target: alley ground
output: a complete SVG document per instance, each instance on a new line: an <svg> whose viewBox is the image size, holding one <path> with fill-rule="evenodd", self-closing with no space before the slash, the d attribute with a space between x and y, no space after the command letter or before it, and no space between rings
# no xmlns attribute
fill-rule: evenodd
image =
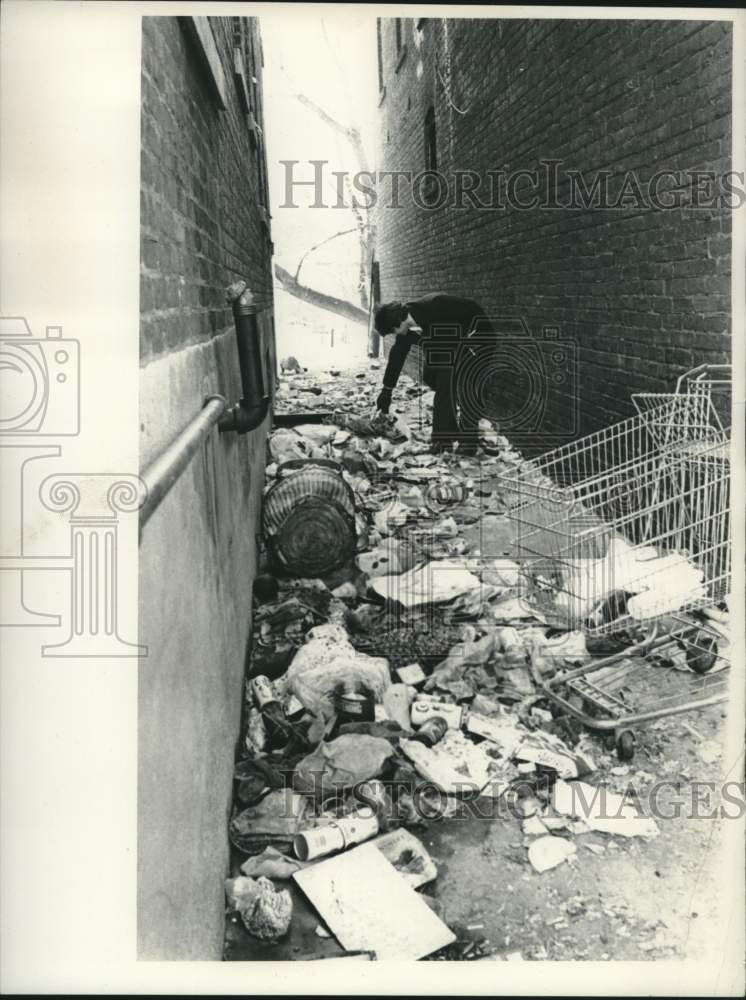
<svg viewBox="0 0 746 1000"><path fill-rule="evenodd" d="M722 908L721 865L723 781L741 782L743 762L724 753L727 703L658 721L637 730L634 759L623 764L606 738L574 726L571 740L593 759L594 769L584 780L624 795L647 816L656 815L659 834L655 837L615 836L566 825L555 832L572 840L577 852L565 863L541 873L533 869L526 854L533 837L523 834L521 817L482 798L462 805L462 813L411 828L437 864L437 878L418 891L432 898L434 909L455 933L457 942L429 959L600 960L713 959L725 937L728 915ZM227 910L225 956L227 960L297 960L344 955L334 936L324 936L319 915L291 879L274 884L290 892L294 907L289 933L278 942L264 943L247 933L237 912ZM344 371L316 371L284 380L281 398L289 393L288 408L335 409L341 399L355 397L358 412L369 410L380 383L381 365L372 367L361 346ZM511 526L486 503L481 516L459 524L458 534L468 552L496 558L511 555ZM650 663L634 698L652 703L676 694L691 674L662 661ZM429 416L425 399L407 379L392 409L426 435ZM493 464L448 458L448 469L477 480L488 497L498 485ZM297 387L312 383L322 389L321 396L304 395ZM232 875L238 875L246 854L234 850ZM739 816L739 806L725 804L728 815Z"/></svg>

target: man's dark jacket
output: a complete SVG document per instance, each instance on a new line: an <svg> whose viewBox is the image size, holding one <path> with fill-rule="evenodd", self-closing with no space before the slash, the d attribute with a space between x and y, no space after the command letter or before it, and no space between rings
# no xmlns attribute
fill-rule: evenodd
<svg viewBox="0 0 746 1000"><path fill-rule="evenodd" d="M486 316L483 309L476 301L442 293L432 293L404 304L416 323L422 330L422 335L409 331L404 335L395 337L389 356L383 379L383 385L391 390L395 387L411 346L423 340L430 341L435 338L447 346L450 338L443 331L439 332L434 328L443 326L455 328L453 339L462 339L471 333L477 320ZM426 367L424 373L425 380L429 385L432 381Z"/></svg>

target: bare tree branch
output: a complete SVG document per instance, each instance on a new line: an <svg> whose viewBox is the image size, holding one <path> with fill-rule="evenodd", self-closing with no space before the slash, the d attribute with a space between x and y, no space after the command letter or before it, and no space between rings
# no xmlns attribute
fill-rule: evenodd
<svg viewBox="0 0 746 1000"><path fill-rule="evenodd" d="M274 273L282 288L290 294L304 301L363 325L367 328L369 320L368 312L344 300L326 294L299 283L296 278L278 264L275 264Z"/></svg>
<svg viewBox="0 0 746 1000"><path fill-rule="evenodd" d="M339 237L358 231L357 226L336 233L326 238L308 249L301 257L297 266L294 277L297 282L300 271L303 263L309 255L321 247Z"/></svg>
<svg viewBox="0 0 746 1000"><path fill-rule="evenodd" d="M339 133L350 143L354 150L361 171L368 171L367 159L359 130L353 126L346 126L339 122L312 100L303 94L296 94L297 100L306 107L315 112L325 124Z"/></svg>

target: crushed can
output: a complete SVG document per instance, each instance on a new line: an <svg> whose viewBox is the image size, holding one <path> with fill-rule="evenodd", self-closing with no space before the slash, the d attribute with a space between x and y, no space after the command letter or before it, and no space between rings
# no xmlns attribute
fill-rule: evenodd
<svg viewBox="0 0 746 1000"><path fill-rule="evenodd" d="M442 716L433 716L428 719L412 737L413 740L421 743L428 747L432 747L442 740L449 728L448 723Z"/></svg>

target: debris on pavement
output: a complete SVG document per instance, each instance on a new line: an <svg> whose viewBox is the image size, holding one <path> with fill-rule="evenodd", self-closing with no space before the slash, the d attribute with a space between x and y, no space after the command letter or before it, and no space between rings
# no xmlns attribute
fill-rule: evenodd
<svg viewBox="0 0 746 1000"><path fill-rule="evenodd" d="M245 875L235 879L226 880L226 893L230 907L236 910L248 932L258 939L265 941L275 941L287 934L292 917L293 907L291 896L286 889L277 891L270 880L262 876L255 880Z"/></svg>
<svg viewBox="0 0 746 1000"><path fill-rule="evenodd" d="M241 865L240 869L243 875L255 878L262 876L269 878L289 879L293 873L303 867L303 862L296 858L288 857L276 848L268 846L261 854L251 857Z"/></svg>
<svg viewBox="0 0 746 1000"><path fill-rule="evenodd" d="M654 837L658 835L659 829L654 819L650 817L641 816L633 804L602 786L595 787L581 781L567 782L560 779L554 785L552 791L552 807L558 814L582 819L589 829L626 837Z"/></svg>
<svg viewBox="0 0 746 1000"><path fill-rule="evenodd" d="M528 858L534 870L540 873L551 869L573 857L577 851L576 844L564 838L547 835L540 837L529 845L528 852Z"/></svg>
<svg viewBox="0 0 746 1000"><path fill-rule="evenodd" d="M295 873L293 878L313 904L326 925L346 950L374 950L379 959L417 960L451 943L456 937L424 902L380 850L372 844L366 844Z"/></svg>
<svg viewBox="0 0 746 1000"><path fill-rule="evenodd" d="M357 844L376 836L379 831L379 821L371 809L348 815L314 828L299 833L295 836L293 845L296 856L302 861L307 861L340 851L353 844Z"/></svg>
<svg viewBox="0 0 746 1000"><path fill-rule="evenodd" d="M271 943L288 933L301 890L314 910L310 936L319 949L339 944L349 955L415 959L544 958L561 956L561 945L544 938L517 952L506 937L495 946L450 919L438 895L440 853L414 836L461 815L468 804L511 804L490 814L488 824L510 827L513 839L490 878L498 894L510 897L513 865L531 882L535 873L607 865L624 850L640 850L661 831L636 801L646 773L615 764L601 735L584 736L581 724L565 707L574 689L552 686L597 657L594 632L577 618L597 608L602 581L624 579L633 618L650 598L645 582L653 559L673 603L699 585L682 560L612 542L603 558L573 560L575 595L564 608L549 579L529 573L510 545L512 494L505 482L532 469L497 428L482 421L478 456L430 454L427 434L429 395L401 377L407 403L389 416L375 415L368 381L335 374L316 380L298 371L282 380L276 411L305 416L270 433L264 504L262 569L255 582L240 758L235 766L234 809L229 829L237 877L226 882L228 902L252 937ZM638 660L656 676L693 668L675 641ZM723 753L716 741L697 733L695 758L716 765ZM491 548L481 535L485 520L506 536L505 547ZM727 614L716 610L713 626L727 635ZM270 878L290 885L279 893Z"/></svg>

